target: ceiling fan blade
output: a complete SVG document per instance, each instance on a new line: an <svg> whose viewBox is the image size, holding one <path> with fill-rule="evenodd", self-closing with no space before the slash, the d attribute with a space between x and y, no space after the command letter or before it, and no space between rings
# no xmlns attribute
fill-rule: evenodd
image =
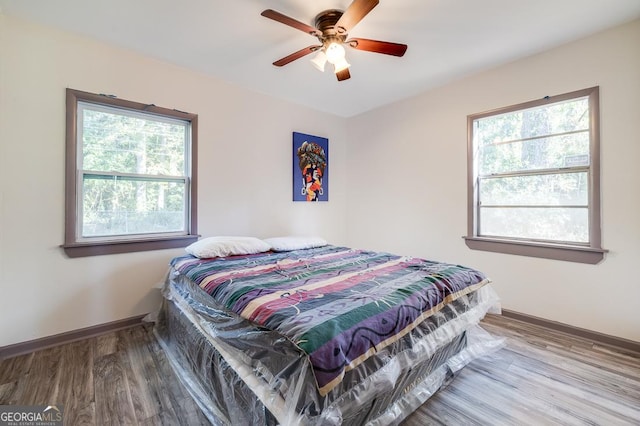
<svg viewBox="0 0 640 426"><path fill-rule="evenodd" d="M355 38L346 41L350 46L356 49L395 56L402 57L405 53L408 46L403 44L359 38Z"/></svg>
<svg viewBox="0 0 640 426"><path fill-rule="evenodd" d="M354 0L343 14L335 25L337 31L342 34L348 32L364 18L373 8L379 4L379 0Z"/></svg>
<svg viewBox="0 0 640 426"><path fill-rule="evenodd" d="M321 32L317 29L309 25L303 23L280 13L271 9L267 9L262 12L261 15L268 18L289 26L302 31L313 36L321 35Z"/></svg>
<svg viewBox="0 0 640 426"><path fill-rule="evenodd" d="M273 65L280 67L300 58L316 51L322 47L322 45L318 46L310 46L302 49L289 55L274 62Z"/></svg>
<svg viewBox="0 0 640 426"><path fill-rule="evenodd" d="M350 75L349 68L345 68L344 70L336 72L336 76L339 82L340 81L341 81L349 79L351 77Z"/></svg>

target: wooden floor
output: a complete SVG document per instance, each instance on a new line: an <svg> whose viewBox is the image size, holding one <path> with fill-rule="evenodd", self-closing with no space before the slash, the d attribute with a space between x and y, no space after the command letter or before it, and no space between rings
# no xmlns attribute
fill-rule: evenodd
<svg viewBox="0 0 640 426"><path fill-rule="evenodd" d="M455 380L435 395L408 418L403 425L593 425L640 425L640 354L595 344L586 340L500 316L488 315L482 323L483 328L494 335L506 337L507 346L495 354L475 361L463 369Z"/></svg>
<svg viewBox="0 0 640 426"><path fill-rule="evenodd" d="M483 322L483 327L495 335L507 337L507 346L494 355L475 361L467 366L449 386L442 390L403 422L403 426L450 425L640 425L640 354L597 345L588 341L499 316L489 316ZM0 404L38 405L64 404L65 425L204 425L209 423L175 377L148 326L137 326L132 328L6 360L0 362Z"/></svg>

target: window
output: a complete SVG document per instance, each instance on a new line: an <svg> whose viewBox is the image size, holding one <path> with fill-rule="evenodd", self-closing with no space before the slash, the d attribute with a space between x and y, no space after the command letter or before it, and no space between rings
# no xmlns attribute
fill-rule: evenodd
<svg viewBox="0 0 640 426"><path fill-rule="evenodd" d="M596 264L603 259L605 250L601 250L600 219L599 148L599 88L588 89L468 116L468 207L469 211L467 245L474 249Z"/></svg>
<svg viewBox="0 0 640 426"><path fill-rule="evenodd" d="M67 89L66 208L65 252L71 257L160 249L186 246L197 239L196 191L197 115L119 99L112 96L99 95Z"/></svg>

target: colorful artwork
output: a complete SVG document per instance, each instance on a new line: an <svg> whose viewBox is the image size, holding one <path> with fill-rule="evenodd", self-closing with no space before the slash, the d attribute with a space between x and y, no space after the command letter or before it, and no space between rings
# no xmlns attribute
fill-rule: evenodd
<svg viewBox="0 0 640 426"><path fill-rule="evenodd" d="M320 137L294 132L293 135L293 201L328 201L328 139Z"/></svg>

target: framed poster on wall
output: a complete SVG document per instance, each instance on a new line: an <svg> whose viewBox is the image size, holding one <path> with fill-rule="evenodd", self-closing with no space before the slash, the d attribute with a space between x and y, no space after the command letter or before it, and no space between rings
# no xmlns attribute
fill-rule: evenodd
<svg viewBox="0 0 640 426"><path fill-rule="evenodd" d="M293 168L293 201L328 201L329 187L328 146L328 139L303 133L293 132L293 154L292 158Z"/></svg>

